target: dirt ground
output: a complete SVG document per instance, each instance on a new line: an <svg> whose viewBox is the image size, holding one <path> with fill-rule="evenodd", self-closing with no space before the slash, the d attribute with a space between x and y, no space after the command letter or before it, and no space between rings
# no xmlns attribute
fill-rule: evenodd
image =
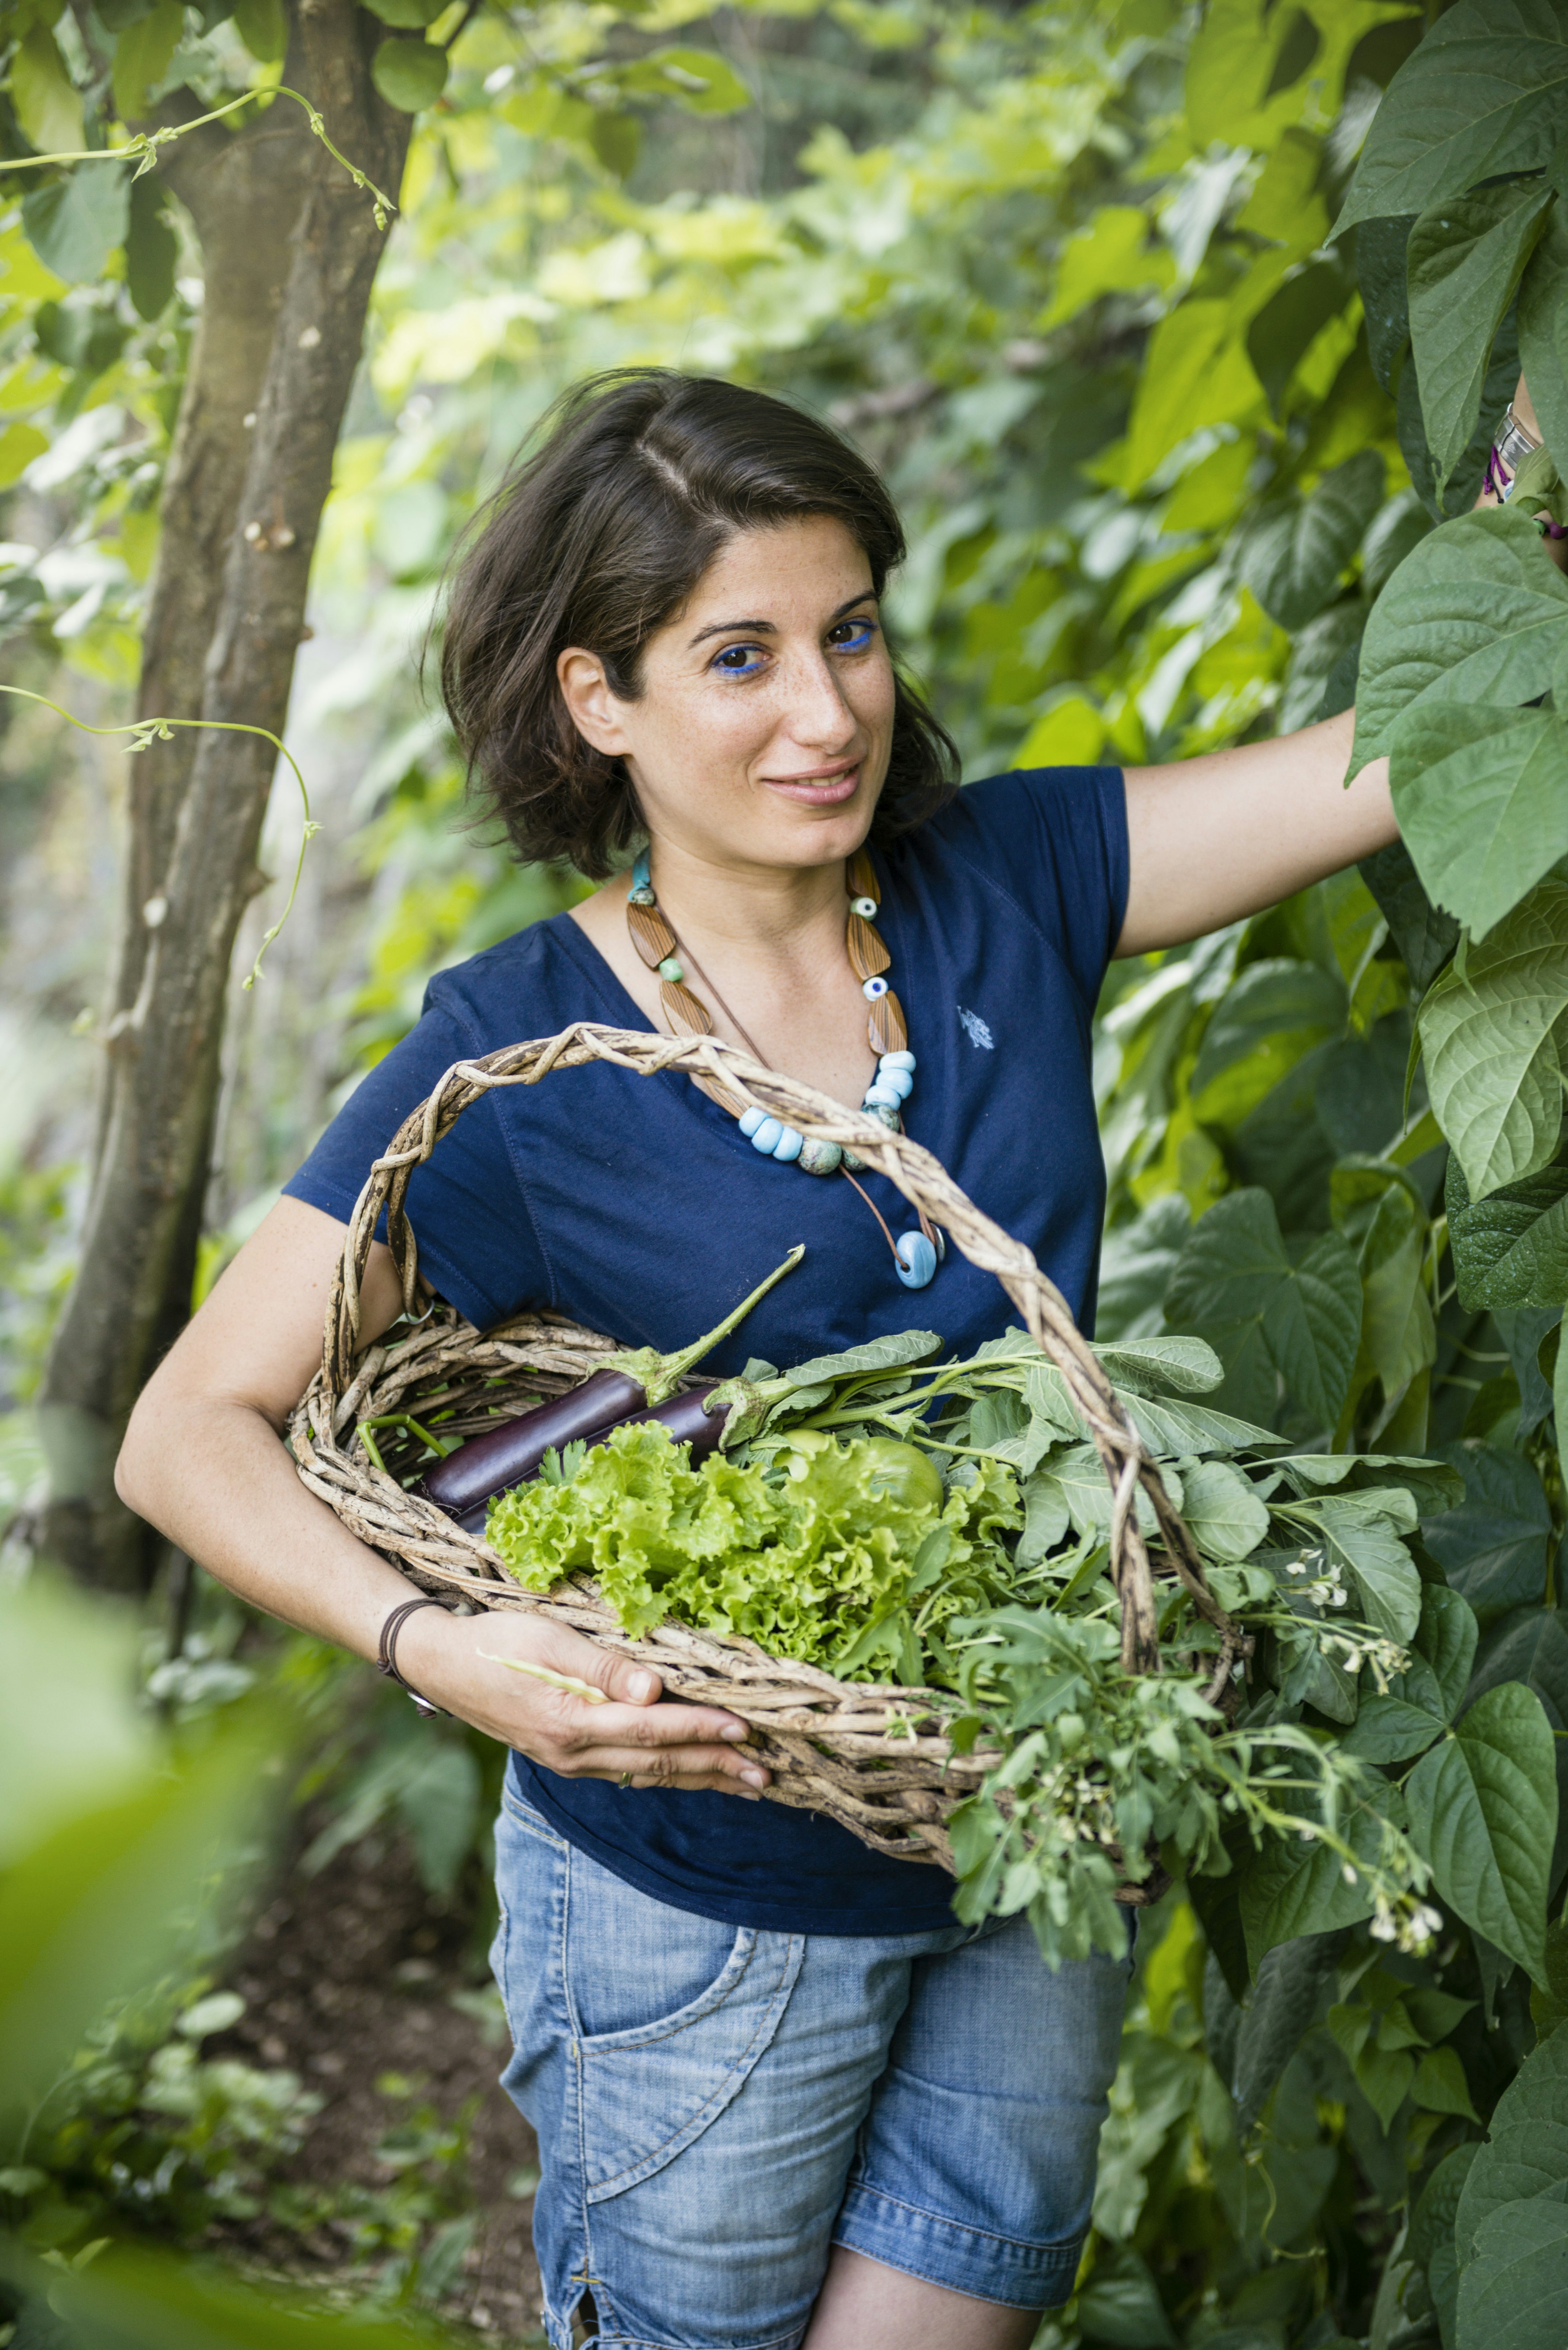
<svg viewBox="0 0 1568 2350"><path fill-rule="evenodd" d="M420 2084L416 2099L452 2118L473 2092L482 2097L470 2140L466 2169L482 2220L456 2290L441 2303L440 2314L510 2350L540 2346L538 2274L529 2235L535 2150L532 2133L496 2083L508 2052L497 2000L473 2013L451 2003L453 1991L472 1996L488 1979L477 1970L466 1923L431 1902L408 1856L394 1845L376 1854L369 1845L349 1849L315 1878L292 1870L261 1917L226 1979L247 2002L246 2013L207 2054L231 2053L268 2067L288 2066L325 2102L285 2177L329 2188L347 2180L385 2189L393 2174L375 2158L374 2147L402 2110L376 2086L382 2074L394 2072ZM335 2227L305 2241L289 2240L290 2266L324 2283L344 2270L348 2250ZM230 2248L275 2262L280 2246L258 2234Z"/></svg>

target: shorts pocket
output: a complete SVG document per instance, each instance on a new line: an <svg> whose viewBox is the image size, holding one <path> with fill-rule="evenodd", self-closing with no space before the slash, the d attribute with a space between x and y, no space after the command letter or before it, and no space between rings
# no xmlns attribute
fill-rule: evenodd
<svg viewBox="0 0 1568 2350"><path fill-rule="evenodd" d="M805 1937L737 1928L718 1972L692 1994L692 1970L715 1947L715 1925L653 1900L573 1855L568 1944L574 2009L593 2015L596 1950L604 1956L606 1973L621 1974L628 1957L628 1939L609 1939L610 1909L635 1906L639 1912L630 1941L639 1948L644 1968L642 2006L660 2012L618 2029L581 2033L572 2045L578 2086L584 2190L590 2205L615 2197L651 2176L695 2141L734 2098L775 2034L800 1971L805 1947ZM677 2003L660 2007L659 1984L668 1985Z"/></svg>

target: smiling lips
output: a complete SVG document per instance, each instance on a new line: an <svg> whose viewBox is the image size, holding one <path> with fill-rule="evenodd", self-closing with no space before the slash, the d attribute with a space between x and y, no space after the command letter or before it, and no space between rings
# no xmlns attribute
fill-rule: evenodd
<svg viewBox="0 0 1568 2350"><path fill-rule="evenodd" d="M853 766L837 772L789 778L763 778L768 787L800 805L815 807L839 805L853 796L858 786L861 770L857 761Z"/></svg>

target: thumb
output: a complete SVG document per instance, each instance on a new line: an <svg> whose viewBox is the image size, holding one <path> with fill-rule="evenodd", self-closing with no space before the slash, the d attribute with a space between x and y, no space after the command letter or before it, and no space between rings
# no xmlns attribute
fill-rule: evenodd
<svg viewBox="0 0 1568 2350"><path fill-rule="evenodd" d="M566 1627L551 1626L549 1643L541 1649L541 1660L561 1676L602 1692L604 1697L618 1702L644 1706L656 1702L663 1691L660 1678L647 1666L590 1640Z"/></svg>

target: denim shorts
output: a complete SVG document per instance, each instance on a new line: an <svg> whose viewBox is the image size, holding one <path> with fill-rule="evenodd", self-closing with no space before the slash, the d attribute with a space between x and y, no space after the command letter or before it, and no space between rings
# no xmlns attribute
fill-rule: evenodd
<svg viewBox="0 0 1568 2350"><path fill-rule="evenodd" d="M1116 2065L1128 1965L1097 1957L1049 1972L1023 1918L890 1937L790 1934L715 1922L649 1898L573 1847L508 1785L496 1835L502 1921L492 1956L515 2047L502 2083L537 2133L542 2168L534 2223L551 2350L570 2350L574 2313L591 2289L599 2350L796 2350L836 2244L974 2299L1033 2312L1069 2298L1089 2217L1098 2136Z"/></svg>

